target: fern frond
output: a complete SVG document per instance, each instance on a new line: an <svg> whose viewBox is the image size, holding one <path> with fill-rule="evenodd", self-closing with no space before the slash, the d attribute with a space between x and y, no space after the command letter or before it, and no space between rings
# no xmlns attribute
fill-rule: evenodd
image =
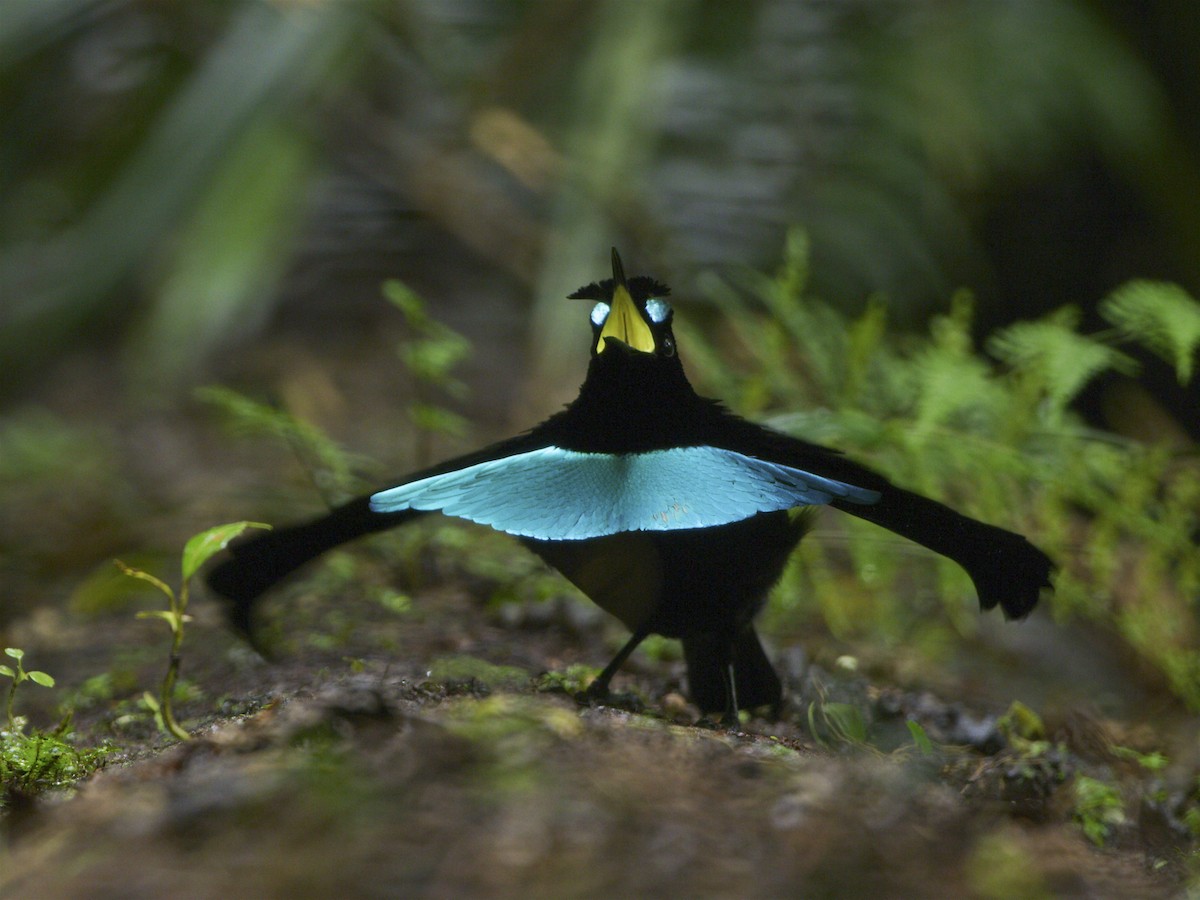
<svg viewBox="0 0 1200 900"><path fill-rule="evenodd" d="M216 409L232 429L240 433L271 436L283 440L291 446L308 469L322 495L331 502L345 498L361 487L361 481L355 471L369 465L366 460L349 453L317 427L294 416L289 412L254 400L231 389L220 386L204 386L196 389L193 394L197 400Z"/></svg>
<svg viewBox="0 0 1200 900"><path fill-rule="evenodd" d="M1131 374L1136 370L1136 363L1130 357L1090 336L1079 334L1076 330L1079 320L1079 312L1071 307L1065 307L1038 321L1016 323L993 334L985 345L989 353L1012 368L1018 374L1032 379L1034 384L1051 402L1056 410L1061 410L1097 375L1111 369Z"/></svg>
<svg viewBox="0 0 1200 900"><path fill-rule="evenodd" d="M915 407L914 433L918 443L936 426L954 424L969 430L983 419L991 419L1006 406L1003 391L993 377L986 361L975 353L971 333L973 301L969 292L959 292L953 297L949 314L935 317L931 324L932 341L914 355L910 364Z"/></svg>
<svg viewBox="0 0 1200 900"><path fill-rule="evenodd" d="M1194 357L1200 344L1200 304L1182 288L1172 283L1137 280L1126 283L1112 292L1100 305L1099 312L1127 337L1142 343L1174 366L1180 383L1185 385L1192 378Z"/></svg>

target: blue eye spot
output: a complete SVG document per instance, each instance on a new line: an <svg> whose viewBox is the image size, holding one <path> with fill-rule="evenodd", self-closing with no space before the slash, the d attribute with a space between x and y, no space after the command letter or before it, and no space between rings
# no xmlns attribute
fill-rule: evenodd
<svg viewBox="0 0 1200 900"><path fill-rule="evenodd" d="M610 304L603 302L598 302L593 308L590 315L590 319L594 326L599 327L603 325L607 318L610 312Z"/></svg>
<svg viewBox="0 0 1200 900"><path fill-rule="evenodd" d="M671 307L666 301L659 298L650 298L646 303L646 312L650 320L655 324L661 324L666 320L671 311Z"/></svg>

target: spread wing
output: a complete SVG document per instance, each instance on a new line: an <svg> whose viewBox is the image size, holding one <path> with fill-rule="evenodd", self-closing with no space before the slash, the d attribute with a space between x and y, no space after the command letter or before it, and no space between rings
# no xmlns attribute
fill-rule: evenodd
<svg viewBox="0 0 1200 900"><path fill-rule="evenodd" d="M721 448L697 446L624 454L589 453L548 446L423 478L373 495L369 506L374 513L396 513L407 509L438 510L510 533L545 540L579 540L629 531L658 531L711 527L745 519L759 513L838 501L854 504L873 504L881 498L879 492Z"/></svg>
<svg viewBox="0 0 1200 900"><path fill-rule="evenodd" d="M786 467L817 470L880 495L877 503L865 504L836 497L828 502L835 508L876 524L948 558L962 566L972 578L983 610L999 605L1008 618L1023 618L1035 607L1043 591L1052 589L1051 577L1056 567L1047 555L1020 534L977 521L931 499L896 486L875 471L831 449L800 440L731 416L722 432L729 436L730 446L757 459L771 460Z"/></svg>

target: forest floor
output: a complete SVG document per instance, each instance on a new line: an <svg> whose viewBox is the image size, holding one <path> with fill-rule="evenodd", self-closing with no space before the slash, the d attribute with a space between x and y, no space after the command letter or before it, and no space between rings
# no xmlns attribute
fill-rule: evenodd
<svg viewBox="0 0 1200 900"><path fill-rule="evenodd" d="M49 730L68 706L79 742L112 747L102 767L76 786L37 794L10 780L0 810L0 896L17 898L362 896L617 897L625 896L1172 897L1200 891L1200 851L1189 827L1198 799L1195 723L1168 700L1104 713L1088 702L1089 683L1067 685L1045 718L1008 709L1016 689L999 674L929 680L867 665L827 635L768 637L789 688L778 718L747 717L737 731L707 727L685 699L682 662L671 642L655 642L629 660L612 705L580 706L573 696L624 639L620 628L510 543L500 547L482 530L432 523L397 551L394 537L376 537L274 593L261 612L271 660L254 653L224 625L220 607L199 590L185 636L178 716L193 738L182 743L161 735L139 698L162 680L169 636L161 621L133 617L156 604L106 563L85 578L62 559L116 557L169 572L166 550L204 527L288 504L261 492L283 465L257 448L232 449L184 413L129 419L105 409L120 481L106 480L102 453L79 472L80 415L65 431L73 481L27 479L5 507L0 538L27 551L6 567L0 637L26 651L25 665L54 675L55 690L23 683L15 704L30 726ZM60 382L80 409L100 409L94 369ZM1051 650L1027 684L1075 671ZM129 547L161 550L143 560ZM57 515L69 491L72 515Z"/></svg>

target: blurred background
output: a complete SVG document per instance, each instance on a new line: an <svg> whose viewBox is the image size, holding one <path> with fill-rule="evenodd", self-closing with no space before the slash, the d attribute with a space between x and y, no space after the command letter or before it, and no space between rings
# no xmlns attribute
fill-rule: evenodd
<svg viewBox="0 0 1200 900"><path fill-rule="evenodd" d="M847 314L885 297L892 327L919 330L963 286L977 295L976 333L1076 304L1086 327L1102 328L1094 306L1129 277L1172 280L1200 294L1200 19L1185 0L744 0L511 0L4 0L0 24L0 476L7 510L0 514L0 625L58 596L117 552L174 547L200 527L268 509L281 459L224 441L192 394L197 385L228 383L278 405L395 472L415 462L402 400L410 386L395 355L411 324L380 296L384 279L399 278L425 299L429 313L472 341L460 373L469 390L451 404L472 429L433 448L447 453L528 425L572 398L585 366L586 322L567 292L605 275L609 246L620 246L628 269L670 282L683 318L719 330L721 312L701 288L706 273L777 269L789 228L802 227L811 241L811 291ZM1112 374L1079 400L1093 424L1184 444L1200 433L1196 392L1150 356L1137 385Z"/></svg>
<svg viewBox="0 0 1200 900"><path fill-rule="evenodd" d="M1195 876L1200 816L1200 458L1196 363L1200 305L1172 287L1125 294L1163 304L1138 341L1127 341L1104 298L1131 278L1173 283L1200 295L1200 16L1187 0L0 0L0 647L19 647L58 687L22 686L16 710L37 728L76 727L82 746L108 741L148 767L112 766L48 823L49 849L20 842L28 895L143 895L250 894L401 893L431 877L493 896L527 896L530 865L542 865L542 895L714 894L794 892L799 871L818 896L1166 896L1169 891L1085 887L1124 859L1132 878ZM702 392L852 453L904 484L1031 537L1061 564L1055 595L1019 626L983 615L962 572L850 518L824 514L759 621L789 696L780 721L751 724L800 748L786 770L754 768L781 747L732 754L706 730L595 732L600 717L533 683L589 677L626 636L507 537L431 519L330 557L263 603L274 662L250 654L201 589L191 605L177 716L199 736L215 724L246 737L166 754L142 692L161 680L168 633L113 557L177 583L180 549L193 533L235 519L294 522L352 491L528 427L574 397L588 361L587 307L565 295L606 275L613 244L630 272L670 283L684 367ZM661 722L691 722L675 642L647 641L618 677ZM0 765L0 857L31 805ZM286 723L319 690L328 725ZM955 774L927 753L930 739L963 749Z"/></svg>
<svg viewBox="0 0 1200 900"><path fill-rule="evenodd" d="M1132 5L1114 0L914 0L794 0L641 2L444 0L402 2L137 2L133 0L6 0L0 30L0 324L5 404L20 403L73 354L96 348L118 361L128 396L170 400L244 353L265 333L315 319L351 334L384 311L376 302L382 277L402 276L469 331L493 336L543 372L560 353L576 364L577 311L559 300L577 284L603 274L606 246L619 242L634 266L670 280L684 298L697 270L777 265L786 227L801 224L812 237L815 292L838 305L854 305L881 291L909 324L944 306L951 290L966 285L983 300L982 328L1070 303L1086 306L1135 274L1200 285L1199 21L1174 0Z"/></svg>

